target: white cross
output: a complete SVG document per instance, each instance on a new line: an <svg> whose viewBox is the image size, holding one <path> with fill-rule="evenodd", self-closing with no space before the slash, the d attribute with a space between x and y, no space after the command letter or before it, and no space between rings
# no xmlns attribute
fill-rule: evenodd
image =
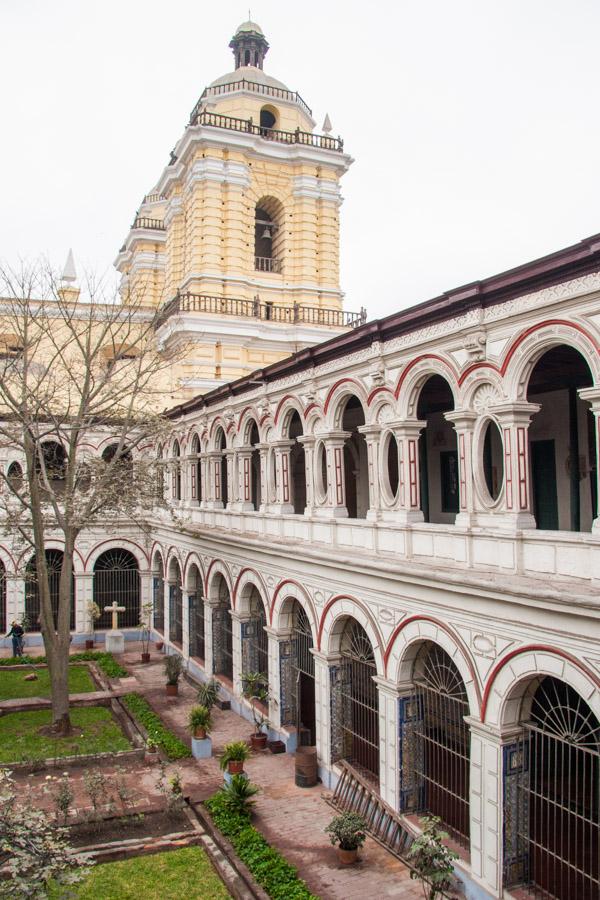
<svg viewBox="0 0 600 900"><path fill-rule="evenodd" d="M118 605L117 601L113 601L113 604L110 606L105 606L104 611L108 612L112 612L112 630L118 630L118 612L126 612L126 607Z"/></svg>

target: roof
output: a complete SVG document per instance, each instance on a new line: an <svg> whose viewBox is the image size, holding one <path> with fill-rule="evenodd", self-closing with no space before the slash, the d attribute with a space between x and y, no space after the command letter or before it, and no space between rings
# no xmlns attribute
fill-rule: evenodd
<svg viewBox="0 0 600 900"><path fill-rule="evenodd" d="M218 78L209 85L211 87L244 80L285 90L290 90L284 83L266 74L263 70L253 66L242 66L234 71L226 74Z"/></svg>
<svg viewBox="0 0 600 900"><path fill-rule="evenodd" d="M282 360L185 402L167 411L166 415L172 420L255 388L258 381L270 382L352 353L375 342L383 342L433 324L451 319L473 308L486 308L600 270L600 232L566 248L488 278L455 288L436 297L381 319L373 321L314 346L300 351Z"/></svg>
<svg viewBox="0 0 600 900"><path fill-rule="evenodd" d="M247 20L240 25L236 30L234 37L242 33L254 33L264 37L264 34L260 26L256 23L250 20Z"/></svg>

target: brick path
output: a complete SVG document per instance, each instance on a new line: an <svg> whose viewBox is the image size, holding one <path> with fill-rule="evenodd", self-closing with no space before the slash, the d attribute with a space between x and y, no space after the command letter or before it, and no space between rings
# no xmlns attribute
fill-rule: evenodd
<svg viewBox="0 0 600 900"><path fill-rule="evenodd" d="M335 813L323 798L328 794L321 785L308 789L298 788L294 783L294 755L272 753L265 751L252 754L245 767L250 779L261 787L255 807L254 824L277 849L295 866L312 891L324 900L365 900L376 897L415 900L424 896L418 883L410 880L408 869L369 837L360 853L360 861L356 866L344 867L338 864L335 851L323 829ZM167 698L161 656L154 650L150 665L139 665L139 647L128 644L122 661L131 671L139 693L143 694L165 723L183 739L189 742L187 723L189 710L195 701L195 689L182 679L179 698ZM195 800L207 799L223 783L217 756L228 741L248 738L251 724L231 711L213 710L213 758L206 760L180 761L172 766L180 771L185 792ZM140 802L159 798L156 788L156 766L131 764L126 767L126 780ZM37 804L48 809L52 801L38 790L47 781L45 774L27 776L24 780L32 789ZM76 795L75 805L84 805L83 772L73 769L71 783ZM110 769L103 767L102 771L110 776Z"/></svg>

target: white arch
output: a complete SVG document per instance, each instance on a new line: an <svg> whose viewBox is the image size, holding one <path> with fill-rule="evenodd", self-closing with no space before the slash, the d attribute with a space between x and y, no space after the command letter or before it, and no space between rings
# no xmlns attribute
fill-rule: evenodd
<svg viewBox="0 0 600 900"><path fill-rule="evenodd" d="M326 654L334 654L339 653L342 634L348 618L354 618L364 629L370 641L375 658L377 675L384 677L384 662L383 658L384 642L378 627L366 604L355 598L344 595L340 595L329 602L321 619L319 648Z"/></svg>
<svg viewBox="0 0 600 900"><path fill-rule="evenodd" d="M398 411L401 419L416 418L416 412L421 391L430 377L437 375L443 378L447 383L453 396L454 408L457 409L461 407L461 394L455 370L450 361L439 358L434 358L427 356L415 363L410 369L404 378L401 373L399 382L400 388L398 395Z"/></svg>
<svg viewBox="0 0 600 900"><path fill-rule="evenodd" d="M246 567L238 576L234 586L234 604L236 611L247 615L249 611L249 598L251 590L254 586L261 598L267 622L269 618L269 601L268 588L259 573L252 569Z"/></svg>
<svg viewBox="0 0 600 900"><path fill-rule="evenodd" d="M316 646L318 638L318 618L313 601L308 591L296 582L291 580L283 580L275 590L271 608L271 624L274 629L284 632L290 630L292 626L292 609L294 601L298 602L306 614L310 624L313 640L313 645Z"/></svg>
<svg viewBox="0 0 600 900"><path fill-rule="evenodd" d="M85 571L89 573L93 573L96 562L99 556L107 550L118 549L124 549L132 553L138 564L138 568L141 572L149 567L149 561L146 552L142 547L130 539L124 538L113 538L100 542L90 551L85 561Z"/></svg>

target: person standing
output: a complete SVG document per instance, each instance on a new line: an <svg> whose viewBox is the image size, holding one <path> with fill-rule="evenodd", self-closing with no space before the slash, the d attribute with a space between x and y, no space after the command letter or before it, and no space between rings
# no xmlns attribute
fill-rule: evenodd
<svg viewBox="0 0 600 900"><path fill-rule="evenodd" d="M22 626L14 620L11 624L11 628L6 637L11 637L12 639L13 657L21 657L23 654L24 630Z"/></svg>

